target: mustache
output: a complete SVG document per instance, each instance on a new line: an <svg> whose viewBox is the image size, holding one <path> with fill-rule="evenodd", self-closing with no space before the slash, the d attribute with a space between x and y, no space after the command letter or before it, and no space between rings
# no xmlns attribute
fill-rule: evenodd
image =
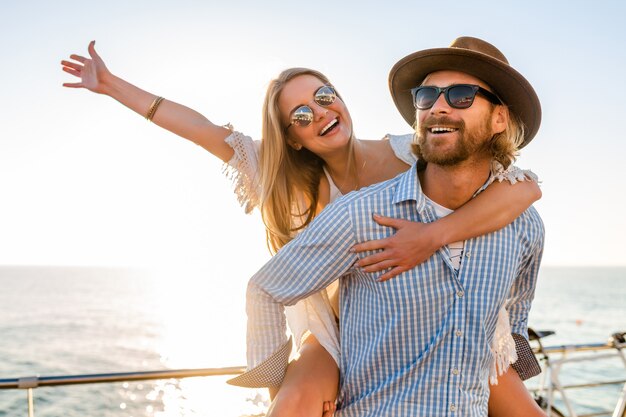
<svg viewBox="0 0 626 417"><path fill-rule="evenodd" d="M422 129L428 129L434 126L444 125L448 127L456 128L461 130L465 128L465 122L462 120L454 120L446 116L441 116L437 117L432 115L426 118L421 125Z"/></svg>

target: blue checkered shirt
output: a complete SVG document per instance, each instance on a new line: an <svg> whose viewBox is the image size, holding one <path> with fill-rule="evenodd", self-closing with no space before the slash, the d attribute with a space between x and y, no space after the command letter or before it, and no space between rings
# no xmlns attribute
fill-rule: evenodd
<svg viewBox="0 0 626 417"><path fill-rule="evenodd" d="M348 195L326 208L309 227L268 262L250 281L247 294L248 332L248 361L250 369L258 366L286 343L284 307L321 290L340 276L341 383L337 413L338 417L359 416L487 416L489 368L493 358L490 348L500 307L506 304L513 332L527 337L527 318L534 292L543 246L544 231L542 221L532 206L511 224L496 232L466 241L464 256L458 273L453 266L446 246L424 263L387 282L377 282L378 273L365 273L354 265L360 255L351 252L350 248L357 243L391 236L395 231L372 221L372 213L414 221L431 222L436 220L435 213L422 192L415 165L410 170L393 179Z"/></svg>

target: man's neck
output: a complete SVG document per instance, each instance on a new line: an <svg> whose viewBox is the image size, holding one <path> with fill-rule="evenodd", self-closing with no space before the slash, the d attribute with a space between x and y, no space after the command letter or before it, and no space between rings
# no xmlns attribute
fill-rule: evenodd
<svg viewBox="0 0 626 417"><path fill-rule="evenodd" d="M487 180L490 174L491 164L491 159L484 159L468 161L452 166L444 166L428 163L425 170L418 172L421 186L424 193L428 198L445 207L450 209L455 210L470 200L476 192Z"/></svg>

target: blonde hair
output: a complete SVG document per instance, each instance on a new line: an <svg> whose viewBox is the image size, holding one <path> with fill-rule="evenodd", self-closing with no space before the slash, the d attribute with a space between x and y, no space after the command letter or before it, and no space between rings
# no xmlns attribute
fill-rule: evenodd
<svg viewBox="0 0 626 417"><path fill-rule="evenodd" d="M298 231L306 227L315 217L319 200L319 184L323 172L324 162L322 158L305 148L297 150L288 145L288 137L282 122L278 102L283 89L287 82L301 75L310 75L329 85L329 80L321 72L305 68L293 68L282 71L268 86L263 106L262 129L262 138L260 154L261 211L266 230L267 243L270 251L275 252L295 237ZM350 143L350 159L347 167L354 173L354 163L353 138L351 134Z"/></svg>
<svg viewBox="0 0 626 417"><path fill-rule="evenodd" d="M506 128L501 132L494 135L488 143L490 153L493 159L498 162L506 169L515 161L519 153L519 148L524 141L525 130L523 124L517 115L508 110L508 120Z"/></svg>

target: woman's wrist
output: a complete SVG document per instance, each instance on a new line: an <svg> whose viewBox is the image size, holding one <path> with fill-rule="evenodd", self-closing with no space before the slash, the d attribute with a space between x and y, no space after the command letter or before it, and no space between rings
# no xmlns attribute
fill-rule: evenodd
<svg viewBox="0 0 626 417"><path fill-rule="evenodd" d="M119 95L124 89L125 81L111 73L107 74L102 76L99 80L101 92L102 94L107 95L117 100Z"/></svg>
<svg viewBox="0 0 626 417"><path fill-rule="evenodd" d="M425 225L427 228L432 240L433 247L437 250L450 242L450 236L447 224L447 222L443 221L445 218L434 221L435 222L430 223L426 223Z"/></svg>

